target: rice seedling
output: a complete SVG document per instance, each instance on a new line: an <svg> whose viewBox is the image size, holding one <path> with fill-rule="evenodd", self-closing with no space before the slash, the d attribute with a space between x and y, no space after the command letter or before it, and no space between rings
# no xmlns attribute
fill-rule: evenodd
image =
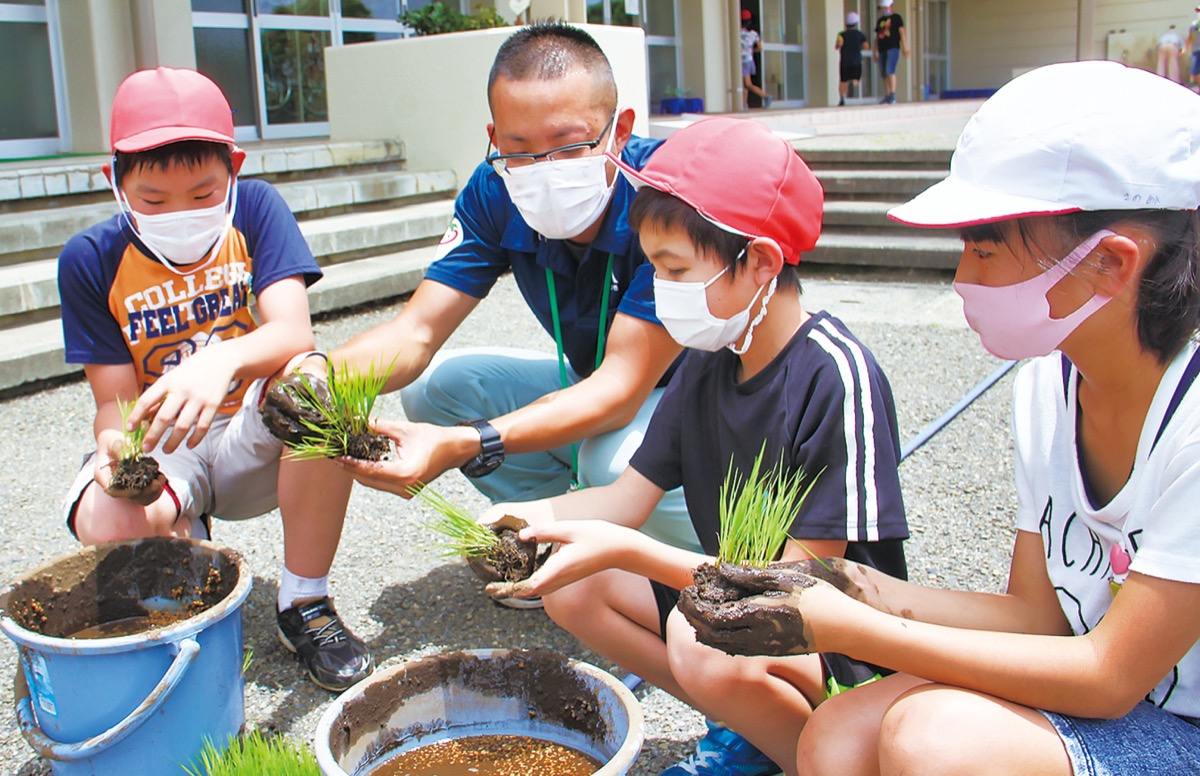
<svg viewBox="0 0 1200 776"><path fill-rule="evenodd" d="M800 470L785 470L782 458L771 468L764 470L765 442L747 476L736 470L732 460L719 496L719 561L764 568L777 558L797 514L816 481ZM817 557L805 548L813 558Z"/></svg>
<svg viewBox="0 0 1200 776"><path fill-rule="evenodd" d="M122 421L122 439L119 447L118 460L135 460L142 457L144 453L142 448L149 425L143 421L132 429L128 428L128 419L136 402L126 402L118 397L117 402Z"/></svg>
<svg viewBox="0 0 1200 776"><path fill-rule="evenodd" d="M485 582L500 581L515 582L529 577L534 572L538 547L536 542L520 540L518 532L528 524L523 520L507 514L491 525L482 525L468 512L439 494L431 488L422 484L408 488L408 494L426 503L438 515L429 527L446 538L441 547L447 556L462 555L472 570Z"/></svg>
<svg viewBox="0 0 1200 776"><path fill-rule="evenodd" d="M293 381L289 387L293 400L300 410L299 421L305 429L300 440L290 444L289 456L301 460L342 457L346 456L363 460L380 460L388 453L389 439L372 431L370 423L371 412L386 383L390 369L377 370L374 364L365 371L344 367L336 371L330 362L327 375L328 392L321 391L315 382L302 372L297 372L298 384Z"/></svg>
<svg viewBox="0 0 1200 776"><path fill-rule="evenodd" d="M419 499L431 508L438 515L429 527L446 538L439 546L446 556L480 557L486 556L496 550L500 540L498 535L490 528L477 522L473 515L427 486L410 486L408 491L410 495Z"/></svg>
<svg viewBox="0 0 1200 776"><path fill-rule="evenodd" d="M274 776L319 776L320 770L314 755L308 748L280 735L265 736L257 729L232 740L225 750L218 750L209 740L198 757L199 763L192 767L184 766L183 770L191 776L260 776L265 773Z"/></svg>

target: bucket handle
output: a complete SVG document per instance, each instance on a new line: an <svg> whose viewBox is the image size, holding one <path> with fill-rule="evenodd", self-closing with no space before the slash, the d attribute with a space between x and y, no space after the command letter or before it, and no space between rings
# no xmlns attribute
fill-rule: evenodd
<svg viewBox="0 0 1200 776"><path fill-rule="evenodd" d="M153 691L125 718L104 732L77 743L63 743L50 738L39 726L33 712L28 686L22 669L18 668L14 691L18 723L23 737L42 757L58 761L76 761L94 756L125 739L151 717L172 694L200 651L200 645L192 638L187 638L176 645L178 651L172 663Z"/></svg>

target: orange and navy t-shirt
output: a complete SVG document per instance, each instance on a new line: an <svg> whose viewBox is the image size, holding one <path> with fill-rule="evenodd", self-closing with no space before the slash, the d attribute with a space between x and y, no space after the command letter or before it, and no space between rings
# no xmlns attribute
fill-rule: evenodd
<svg viewBox="0 0 1200 776"><path fill-rule="evenodd" d="M125 215L119 215L77 234L65 246L59 258L58 273L66 362L83 364L133 364L141 392L200 348L247 334L257 327L250 305L251 298L282 278L301 277L308 286L322 275L288 205L267 182L252 179L240 181L232 226L213 262L189 272L186 267L165 268L135 236ZM235 412L248 385L239 380L232 383L221 412Z"/></svg>

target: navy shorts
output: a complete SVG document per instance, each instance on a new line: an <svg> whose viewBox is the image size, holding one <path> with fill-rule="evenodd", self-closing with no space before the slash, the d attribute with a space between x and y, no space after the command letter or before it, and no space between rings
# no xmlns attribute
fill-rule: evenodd
<svg viewBox="0 0 1200 776"><path fill-rule="evenodd" d="M1192 54L1192 61L1190 71L1189 71L1191 75L1200 75L1200 51L1194 51Z"/></svg>
<svg viewBox="0 0 1200 776"><path fill-rule="evenodd" d="M1125 717L1113 720L1078 718L1042 711L1062 738L1070 760L1073 774L1080 776L1124 776L1128 774L1172 776L1200 773L1200 721L1176 716L1143 700Z"/></svg>
<svg viewBox="0 0 1200 776"><path fill-rule="evenodd" d="M861 80L862 70L862 64L861 63L854 65L840 65L840 80L842 83Z"/></svg>

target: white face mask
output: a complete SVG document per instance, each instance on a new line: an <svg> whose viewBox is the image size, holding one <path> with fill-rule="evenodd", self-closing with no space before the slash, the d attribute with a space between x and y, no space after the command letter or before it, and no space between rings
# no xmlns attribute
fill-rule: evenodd
<svg viewBox="0 0 1200 776"><path fill-rule="evenodd" d="M743 355L750 347L753 330L765 315L767 304L774 292L777 278L772 280L765 295L761 286L745 309L726 320L713 315L708 306L706 289L729 270L728 266L706 282L681 282L654 278L655 306L657 316L674 340L685 347L712 352L728 346L736 355ZM748 315L761 294L762 298L761 309L751 323ZM745 331L745 341L740 349L733 346Z"/></svg>
<svg viewBox="0 0 1200 776"><path fill-rule="evenodd" d="M610 200L616 179L609 183L606 156L599 154L576 159L543 161L506 170L502 175L510 197L527 224L538 233L550 239L566 239L582 233L602 215ZM611 150L616 130L615 121L605 151Z"/></svg>
<svg viewBox="0 0 1200 776"><path fill-rule="evenodd" d="M231 179L227 192L221 203L207 208L171 212L151 215L135 211L114 184L113 189L123 213L130 217L130 226L141 241L165 267L178 274L186 274L176 269L176 265L186 267L186 273L195 272L215 259L231 226L237 195L236 179ZM199 267L191 266L207 257L208 261Z"/></svg>

